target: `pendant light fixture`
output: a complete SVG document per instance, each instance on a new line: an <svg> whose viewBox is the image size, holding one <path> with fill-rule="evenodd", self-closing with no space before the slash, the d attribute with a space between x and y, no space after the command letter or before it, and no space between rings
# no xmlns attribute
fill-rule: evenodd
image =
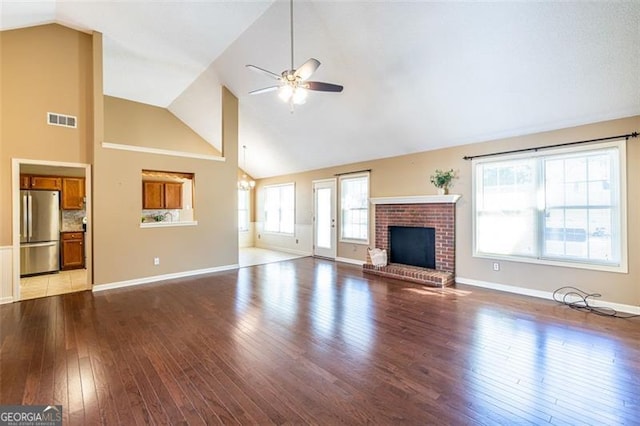
<svg viewBox="0 0 640 426"><path fill-rule="evenodd" d="M242 145L243 151L243 168L242 166L243 171L242 180L241 178L238 182L238 189L243 190L250 190L254 188L256 183L252 180L249 180L247 174L245 173L244 172L246 168L246 145Z"/></svg>

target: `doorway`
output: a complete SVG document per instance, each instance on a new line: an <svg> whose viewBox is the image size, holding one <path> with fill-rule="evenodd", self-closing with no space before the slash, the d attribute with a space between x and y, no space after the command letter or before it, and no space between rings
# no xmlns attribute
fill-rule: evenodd
<svg viewBox="0 0 640 426"><path fill-rule="evenodd" d="M313 182L314 211L313 224L313 255L316 256L335 259L337 255L336 201L337 183L335 178L323 180Z"/></svg>
<svg viewBox="0 0 640 426"><path fill-rule="evenodd" d="M13 253L12 300L16 301L76 291L91 289L92 277L92 230L90 221L92 205L91 200L91 165L82 163L72 163L19 159L12 159L13 214ZM42 273L38 270L21 277L21 272L25 266L22 258L26 248L23 239L21 223L25 192L35 192L24 190L26 183L21 181L21 176L26 177L33 176L35 180L30 179L27 187L41 192L34 182L52 178L60 180L62 192L56 191L57 187L44 192L56 192L74 195L60 200L56 227L58 235L56 239L58 258L56 263L59 267L52 273ZM73 249L77 246L77 250L67 251L79 259L75 264L71 257L65 258L66 264L62 264L62 245ZM75 189L73 185L82 181L83 198ZM65 200L74 200L80 204L72 207L65 205Z"/></svg>

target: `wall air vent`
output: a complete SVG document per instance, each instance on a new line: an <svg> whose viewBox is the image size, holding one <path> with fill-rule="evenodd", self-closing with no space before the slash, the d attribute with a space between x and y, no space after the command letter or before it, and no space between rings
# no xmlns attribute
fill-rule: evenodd
<svg viewBox="0 0 640 426"><path fill-rule="evenodd" d="M73 128L77 128L77 117L73 116L56 113L48 112L47 115L47 124L52 125Z"/></svg>

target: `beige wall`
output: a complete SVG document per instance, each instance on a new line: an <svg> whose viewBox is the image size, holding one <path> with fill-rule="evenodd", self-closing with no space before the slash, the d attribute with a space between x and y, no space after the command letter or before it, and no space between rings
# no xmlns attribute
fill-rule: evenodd
<svg viewBox="0 0 640 426"><path fill-rule="evenodd" d="M100 33L86 34L56 24L0 32L0 119L2 123L0 135L0 246L12 245L11 158L72 163L93 164L93 209L91 224L93 235L93 280L96 285L160 275L232 265L237 263L237 101L228 91L223 90L225 161L220 162L106 149L101 146L103 141L201 154L218 155L216 150L166 110L111 97L102 100L102 41ZM140 229L141 193L141 172L142 168L149 169L191 172L195 174L195 202L197 226L189 227ZM78 116L77 130L46 125L46 112L56 112ZM10 297L10 285L0 293L0 298ZM162 258L160 266L153 266L153 256Z"/></svg>
<svg viewBox="0 0 640 426"><path fill-rule="evenodd" d="M458 170L459 177L450 191L462 195L456 207L456 275L462 278L544 291L552 291L563 285L575 285L587 291L600 292L607 301L632 305L640 305L640 270L633 260L640 258L640 223L636 219L640 213L640 187L633 183L640 181L640 139L629 140L627 151L628 169L628 243L630 264L628 274L609 273L505 261L501 260L501 269L498 273L492 270L492 260L472 257L471 162L463 160L464 156L610 136L629 133L640 129L640 117L617 120L537 134L402 156L259 180L257 184L256 207L256 216L261 222L263 209L261 192L264 185L289 182L296 182L296 229L311 229L313 203L312 196L312 181L332 177L337 173L371 169L371 197L436 194L436 190L428 181L435 168ZM338 244L338 257L366 260L366 245ZM296 244L297 235L288 241L288 248L311 252L311 243L307 240ZM264 241L264 236L255 241Z"/></svg>
<svg viewBox="0 0 640 426"><path fill-rule="evenodd" d="M110 143L125 144L151 148L182 151L192 153L211 155L220 155L220 152L208 143L166 109L110 96L104 96L104 102L105 122L110 123L105 129L104 141Z"/></svg>
<svg viewBox="0 0 640 426"><path fill-rule="evenodd" d="M90 145L93 135L93 36L53 24L23 29L0 32L0 180L0 246L12 245L12 197L11 158L80 163L90 163ZM54 112L78 116L78 129L46 125L46 112Z"/></svg>
<svg viewBox="0 0 640 426"><path fill-rule="evenodd" d="M224 162L125 151L95 147L94 185L95 198L93 227L95 237L94 254L94 284L107 284L140 278L212 268L236 264L238 253L236 180L237 172L237 99L227 91L223 90L224 131L223 136L226 158ZM116 98L105 98L105 140L115 143L198 153L212 153L213 148L166 110ZM142 207L141 172L144 169L194 173L195 202L194 200L196 226L161 228L140 228L140 215ZM154 266L153 257L160 257L160 265Z"/></svg>

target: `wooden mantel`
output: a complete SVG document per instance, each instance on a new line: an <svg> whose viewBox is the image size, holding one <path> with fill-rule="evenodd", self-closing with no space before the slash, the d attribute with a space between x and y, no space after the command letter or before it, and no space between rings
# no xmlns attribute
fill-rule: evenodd
<svg viewBox="0 0 640 426"><path fill-rule="evenodd" d="M372 205L384 204L448 204L446 203L455 204L462 195L457 194L450 194L446 195L432 195L410 196L386 197L377 197L368 199Z"/></svg>

